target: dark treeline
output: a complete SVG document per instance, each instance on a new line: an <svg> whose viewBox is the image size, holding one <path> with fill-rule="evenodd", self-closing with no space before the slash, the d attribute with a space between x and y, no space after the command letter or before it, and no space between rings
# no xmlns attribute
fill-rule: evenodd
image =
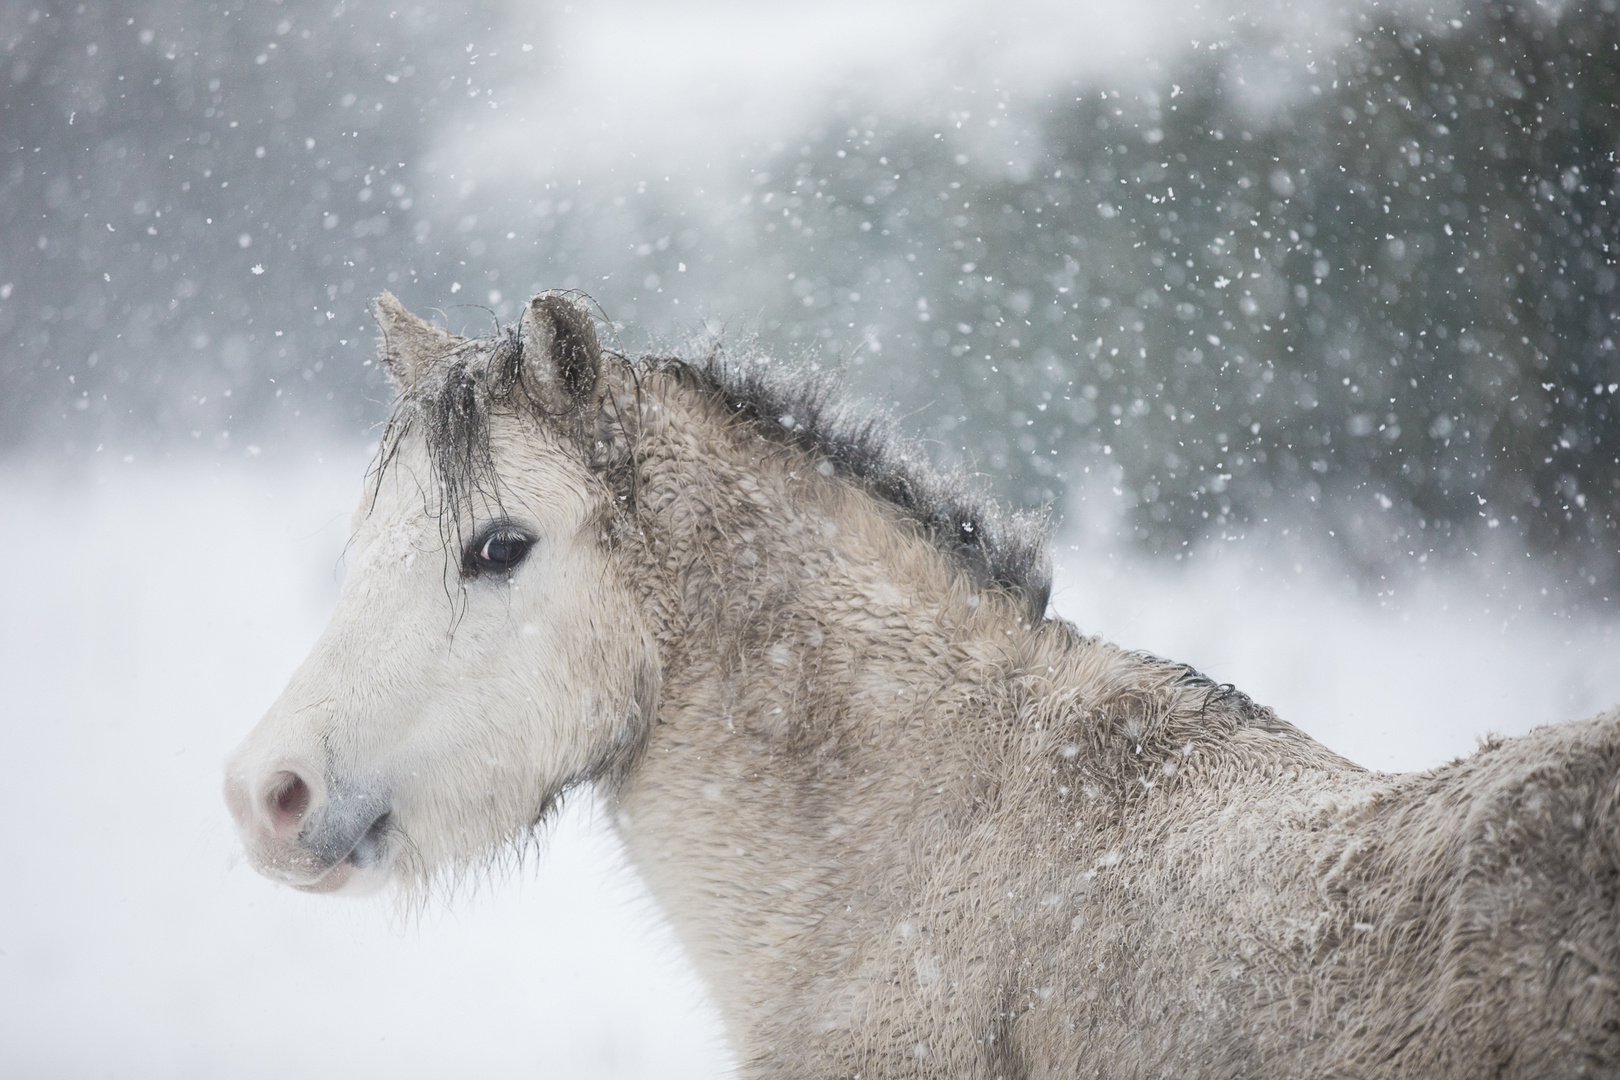
<svg viewBox="0 0 1620 1080"><path fill-rule="evenodd" d="M477 107L480 92L500 76L498 5L417 5L129 2L6 5L0 18L0 337L6 351L0 446L38 440L73 454L105 438L142 442L199 439L224 444L233 428L252 433L283 412L312 410L350 428L377 411L359 363L329 364L333 354L371 338L364 291L397 278L412 252L417 163L440 126Z"/></svg>
<svg viewBox="0 0 1620 1080"><path fill-rule="evenodd" d="M530 286L586 286L632 335L693 330L692 298L776 351L850 363L856 388L884 397L1024 504L1061 498L1082 468L1118 486L1137 540L1164 552L1249 529L1260 519L1312 520L1366 565L1488 545L1553 557L1568 575L1611 598L1620 579L1620 249L1620 17L1606 0L1556 9L1493 3L1436 13L1367 5L1338 33L1288 41L1265 11L1145 69L1129 86L1084 81L1041 96L942 93L939 116L894 116L859 98L830 102L812 132L738 159L700 192L654 175L472 186L426 170L431 140L490 104L478 98L522 61L497 12L408 11L385 23L293 4L104 10L8 26L0 170L7 392L5 438L86 443L131 420L175 440L251 430L294 407L353 427L380 414L376 376L332 357L369 348L363 299L386 286L422 308L446 305L448 284L491 311L452 313L452 322L507 317Z"/></svg>
<svg viewBox="0 0 1620 1080"><path fill-rule="evenodd" d="M980 180L929 127L888 133L832 128L773 190L808 227L774 234L826 252L811 296L849 310L832 322L878 325L925 385L900 389L910 407L931 399L937 437L971 452L991 473L1013 472L1026 502L1052 497L1073 454L1118 464L1138 538L1162 550L1245 526L1264 514L1318 513L1358 557L1421 556L1500 528L1540 552L1558 551L1589 585L1612 586L1620 569L1620 318L1617 153L1620 148L1620 25L1610 4L1566 8L1558 18L1505 5L1478 8L1455 21L1376 10L1361 15L1352 41L1327 54L1289 46L1208 51L1132 93L1086 88L1040 110L1041 156L1023 177ZM1257 104L1247 82L1264 69L1289 82L1282 100ZM787 313L780 334L813 335L813 321ZM835 283L852 284L863 302L839 305Z"/></svg>

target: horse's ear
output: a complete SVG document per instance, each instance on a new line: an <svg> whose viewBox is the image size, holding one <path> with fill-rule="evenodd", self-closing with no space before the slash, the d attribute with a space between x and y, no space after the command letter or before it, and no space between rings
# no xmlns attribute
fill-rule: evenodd
<svg viewBox="0 0 1620 1080"><path fill-rule="evenodd" d="M385 291L374 302L374 315L379 326L378 357L398 391L403 392L414 386L432 361L446 354L465 339L413 314L390 292Z"/></svg>
<svg viewBox="0 0 1620 1080"><path fill-rule="evenodd" d="M528 375L541 387L554 406L565 412L582 413L594 402L601 371L601 349L591 314L585 307L558 293L542 293L532 298L522 320L523 360Z"/></svg>

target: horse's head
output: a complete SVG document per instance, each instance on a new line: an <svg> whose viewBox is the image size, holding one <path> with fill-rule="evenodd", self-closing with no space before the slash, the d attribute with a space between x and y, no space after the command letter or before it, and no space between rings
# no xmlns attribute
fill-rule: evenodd
<svg viewBox="0 0 1620 1080"><path fill-rule="evenodd" d="M251 860L262 873L309 891L365 891L394 876L415 884L464 866L529 833L568 787L627 767L648 730L658 691L657 658L636 600L610 567L618 498L602 476L611 449L602 440L603 358L589 313L559 295L536 296L519 326L485 339L467 340L415 317L386 293L378 303L382 357L400 396L354 520L348 573L328 628L277 701L228 762L225 794Z"/></svg>

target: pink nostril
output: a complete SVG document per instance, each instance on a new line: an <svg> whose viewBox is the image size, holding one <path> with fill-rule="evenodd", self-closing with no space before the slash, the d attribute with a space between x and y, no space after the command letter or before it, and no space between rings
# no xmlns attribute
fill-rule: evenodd
<svg viewBox="0 0 1620 1080"><path fill-rule="evenodd" d="M263 803L267 810L275 833L279 836L297 832L311 801L311 792L309 786L298 774L288 771L281 771L272 776L264 791Z"/></svg>

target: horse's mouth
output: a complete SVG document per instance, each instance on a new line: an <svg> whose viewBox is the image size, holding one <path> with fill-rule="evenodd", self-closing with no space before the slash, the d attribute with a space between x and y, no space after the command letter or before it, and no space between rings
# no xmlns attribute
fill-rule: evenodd
<svg viewBox="0 0 1620 1080"><path fill-rule="evenodd" d="M349 885L358 871L364 871L383 865L387 860L389 845L388 837L391 830L391 812L385 811L371 821L347 849L333 861L312 866L313 875L303 874L296 878L283 872L272 876L281 877L284 882L301 891L318 894L338 892ZM329 857L334 848L329 832L313 845L303 835L299 838L308 853L311 847L325 847Z"/></svg>
<svg viewBox="0 0 1620 1080"><path fill-rule="evenodd" d="M353 863L345 861L334 866L324 874L313 881L301 883L291 881L293 887L304 892L314 894L324 894L338 891L348 884L355 868Z"/></svg>

